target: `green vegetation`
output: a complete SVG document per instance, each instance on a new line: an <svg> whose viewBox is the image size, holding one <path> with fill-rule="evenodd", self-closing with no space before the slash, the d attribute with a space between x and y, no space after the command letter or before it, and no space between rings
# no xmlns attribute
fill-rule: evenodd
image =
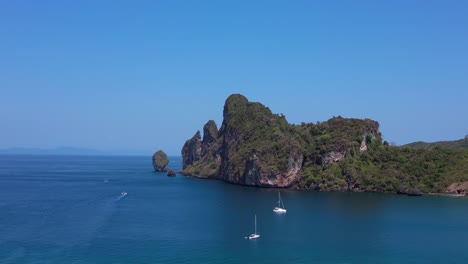
<svg viewBox="0 0 468 264"><path fill-rule="evenodd" d="M420 191L425 193L436 192L443 192L451 183L468 181L468 149L442 147L438 146L423 149L418 148L390 146L387 142L382 142L381 134L378 130L378 123L372 120L348 119L337 117L331 119L326 122L317 124L303 124L297 127L301 130L306 148L305 153L306 157L303 168L303 187L324 190L385 192L403 192ZM325 154L331 151L341 151L346 154L343 160L326 164L321 163ZM467 142L466 138L452 144L445 142L444 146L461 146L460 142ZM360 146L364 141L367 146L367 151L361 151Z"/></svg>
<svg viewBox="0 0 468 264"><path fill-rule="evenodd" d="M290 186L307 189L349 191L424 193L433 193L444 192L449 185L453 183L468 181L468 138L452 142L417 143L402 147L390 146L387 142L383 142L378 123L372 120L335 117L323 122L294 125L288 123L283 114L273 114L270 109L259 103L249 102L243 95L230 95L226 101L223 114L224 118L222 125L218 133L215 124L211 121L205 125L204 134L210 134L203 143L199 143L199 135L186 143L183 150L185 173L195 175L220 178L229 182L252 185L271 186ZM195 146L201 145L200 155L188 155L192 153L198 153ZM294 181L287 180L284 175L295 177ZM293 171L298 163L300 171Z"/></svg>
<svg viewBox="0 0 468 264"><path fill-rule="evenodd" d="M321 158L321 156L331 151L336 151L349 153L354 155L360 151L360 147L363 140L368 144L373 141L375 141L381 145L381 135L379 131L379 124L373 120L367 119L359 119L345 118L338 116L331 119L325 122L315 124L311 123L303 123L299 126L295 126L296 131L298 131L301 136L306 156L315 160L316 161Z"/></svg>
<svg viewBox="0 0 468 264"><path fill-rule="evenodd" d="M418 141L420 142L416 142L405 145L405 147L416 148L426 148L424 149L434 148L438 146L440 147L449 148L468 148L468 135L463 139L452 141L441 141L429 143Z"/></svg>
<svg viewBox="0 0 468 264"><path fill-rule="evenodd" d="M224 136L225 144L230 146L224 150L229 158L224 165L223 170L227 174L240 176L244 174L245 167L245 162L254 156L258 157L257 163L262 169L265 174L277 174L280 170L284 170L291 152L297 151L301 149L300 142L292 136L294 131L293 127L289 125L284 116L273 114L270 109L259 103L252 102L248 102L246 98L241 95L234 95L229 97L226 103L224 111L224 120L220 132Z"/></svg>
<svg viewBox="0 0 468 264"><path fill-rule="evenodd" d="M340 162L323 166L314 164L304 169L304 185L307 187L311 186L320 189L340 190L386 192L394 192L416 190L426 193L434 193L443 192L451 183L468 181L468 150L453 149L437 147L432 149L413 149L405 147L396 147L375 143L371 143L367 152L347 155L345 159Z"/></svg>
<svg viewBox="0 0 468 264"><path fill-rule="evenodd" d="M202 177L207 177L211 176L216 175L218 169L218 165L213 161L214 162L207 163L204 159L203 161L199 160L197 160L190 166L184 170L184 173L188 175L192 175Z"/></svg>

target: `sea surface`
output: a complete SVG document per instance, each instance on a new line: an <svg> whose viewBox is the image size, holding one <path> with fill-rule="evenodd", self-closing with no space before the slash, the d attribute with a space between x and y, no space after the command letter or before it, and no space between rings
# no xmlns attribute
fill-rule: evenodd
<svg viewBox="0 0 468 264"><path fill-rule="evenodd" d="M0 156L0 263L464 263L468 263L468 199L447 197L412 197L384 194L354 193L331 193L310 191L280 190L288 213L279 215L272 212L278 198L278 190L239 186L213 180L205 180L181 176L171 177L152 171L151 157L87 156ZM256 214L260 239L252 241L244 238L254 230L254 214ZM172 157L170 167L180 169L180 157Z"/></svg>

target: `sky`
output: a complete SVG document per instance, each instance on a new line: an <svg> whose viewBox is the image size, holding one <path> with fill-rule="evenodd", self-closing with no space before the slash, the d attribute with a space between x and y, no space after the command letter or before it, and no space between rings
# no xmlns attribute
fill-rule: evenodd
<svg viewBox="0 0 468 264"><path fill-rule="evenodd" d="M66 1L20 1L0 1L0 148L22 147L33 148L78 147L96 149L120 154L133 153L148 155L161 148L170 155L179 155L184 142L212 118L220 127L224 102L230 94L241 93L250 100L263 103L275 113L282 113L292 123L324 121L334 116L369 118L379 121L384 140L400 145L416 141L458 140L468 134L468 10L468 2L447 0L341 1L240 1Z"/></svg>

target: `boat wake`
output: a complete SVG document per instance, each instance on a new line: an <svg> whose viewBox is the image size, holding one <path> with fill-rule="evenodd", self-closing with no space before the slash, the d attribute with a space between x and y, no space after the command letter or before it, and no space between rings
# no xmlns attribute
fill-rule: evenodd
<svg viewBox="0 0 468 264"><path fill-rule="evenodd" d="M127 192L122 192L117 196L109 197L94 203L83 203L75 205L69 214L74 215L75 223L67 223L60 229L63 229L62 234L67 234L66 237L62 238L67 244L63 249L73 248L74 247L85 244L92 240L99 231L102 228L107 225L108 222L116 210L118 202L126 196ZM75 228L77 223L79 222L80 228ZM76 231L80 229L80 233Z"/></svg>
<svg viewBox="0 0 468 264"><path fill-rule="evenodd" d="M117 200L121 200L123 198L127 195L127 192L122 192Z"/></svg>

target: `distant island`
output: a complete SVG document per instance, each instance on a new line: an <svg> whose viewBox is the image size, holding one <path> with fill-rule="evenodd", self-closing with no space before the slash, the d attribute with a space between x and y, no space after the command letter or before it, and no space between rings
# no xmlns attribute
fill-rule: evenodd
<svg viewBox="0 0 468 264"><path fill-rule="evenodd" d="M15 147L13 148L0 149L0 154L9 155L105 155L106 153L95 149L85 148L69 147L47 148L49 149L43 148L27 148Z"/></svg>
<svg viewBox="0 0 468 264"><path fill-rule="evenodd" d="M429 142L431 143L421 141L408 144L404 145L405 147L418 148L428 148L426 149L438 147L451 148L468 148L468 134L465 138L458 140L451 141L447 141Z"/></svg>
<svg viewBox="0 0 468 264"><path fill-rule="evenodd" d="M144 152L135 151L122 149L123 150L101 150L89 148L71 147L44 148L31 148L15 147L10 148L6 148L0 149L0 155L43 155L78 156L112 156L116 155L135 156L143 156L147 154Z"/></svg>
<svg viewBox="0 0 468 264"><path fill-rule="evenodd" d="M411 195L419 195L425 193L445 193L465 195L468 187L468 137L452 144L447 142L429 145L425 143L416 143L403 146L393 146L382 140L378 122L368 119L361 119L334 117L324 122L295 124L289 124L283 114L272 114L269 108L257 102L249 102L247 98L239 94L235 94L228 97L224 104L223 121L219 130L215 122L211 120L203 126L203 138L199 130L185 143L182 150L183 174L197 177L217 179L236 184L264 187L279 187L328 191L373 192L401 193Z"/></svg>

